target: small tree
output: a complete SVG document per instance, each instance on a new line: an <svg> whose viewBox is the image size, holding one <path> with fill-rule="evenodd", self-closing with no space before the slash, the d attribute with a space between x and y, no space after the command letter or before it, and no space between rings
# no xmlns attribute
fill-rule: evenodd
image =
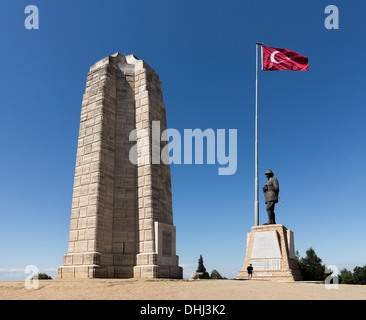
<svg viewBox="0 0 366 320"><path fill-rule="evenodd" d="M211 279L224 279L219 272L215 269L213 271L212 269L211 275Z"/></svg>
<svg viewBox="0 0 366 320"><path fill-rule="evenodd" d="M306 252L306 257L302 258L296 257L298 268L300 270L304 280L311 281L324 281L327 276L325 273L325 265L322 264L322 259L321 259L316 255L315 251L311 246Z"/></svg>
<svg viewBox="0 0 366 320"><path fill-rule="evenodd" d="M44 273L38 273L37 275L32 278L32 280L33 280L37 278L39 279L37 280L50 280L53 278Z"/></svg>
<svg viewBox="0 0 366 320"><path fill-rule="evenodd" d="M227 278L222 276L216 269L213 269L211 272L211 279L227 279Z"/></svg>
<svg viewBox="0 0 366 320"><path fill-rule="evenodd" d="M361 267L357 266L356 266L353 271L353 276L354 282L355 284L366 285L366 266Z"/></svg>
<svg viewBox="0 0 366 320"><path fill-rule="evenodd" d="M354 284L354 281L352 272L346 269L342 269L344 270L341 270L339 278L339 282L343 284Z"/></svg>
<svg viewBox="0 0 366 320"><path fill-rule="evenodd" d="M199 276L199 279L210 279L210 276L206 270L205 265L204 267L202 255L200 255L200 257L198 261L198 267L196 271L197 272L199 272L203 274Z"/></svg>

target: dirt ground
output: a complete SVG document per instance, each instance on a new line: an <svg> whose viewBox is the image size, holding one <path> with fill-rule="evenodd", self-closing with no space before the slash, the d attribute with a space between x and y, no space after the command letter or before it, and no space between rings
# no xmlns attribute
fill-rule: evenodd
<svg viewBox="0 0 366 320"><path fill-rule="evenodd" d="M39 290L26 290L24 281L0 281L0 300L116 300L234 300L265 300L269 299L302 300L311 300L366 299L366 286L348 285L339 285L338 289L327 289L324 284L304 282L286 283L252 280L182 280L114 279L89 279L84 280L39 280Z"/></svg>

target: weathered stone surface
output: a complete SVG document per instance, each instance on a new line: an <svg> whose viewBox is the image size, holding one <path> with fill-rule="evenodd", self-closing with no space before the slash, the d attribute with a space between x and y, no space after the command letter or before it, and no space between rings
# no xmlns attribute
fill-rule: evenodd
<svg viewBox="0 0 366 320"><path fill-rule="evenodd" d="M143 61L132 55L126 56L117 53L99 61L92 66L87 76L86 88L82 103L70 227L69 250L65 256L63 266L59 268L58 278L137 277L167 277L182 278L182 270L178 265L178 258L175 254L175 229L173 222L170 169L169 165L152 163L152 121L160 121L159 135L167 128L160 80L154 70ZM156 223L160 223L171 231L170 237L169 257L159 257L163 254L158 245L159 235ZM130 161L130 154L135 146L136 164ZM131 133L137 128L137 140L130 139ZM164 141L158 144L160 152L168 142Z"/></svg>
<svg viewBox="0 0 366 320"><path fill-rule="evenodd" d="M281 224L270 224L272 225L253 226L251 232L247 234L247 239L246 254L243 268L239 272L237 279L248 279L247 267L251 264L253 265L253 272L252 279L257 279L277 281L290 281L302 280L301 274L297 267L294 254L294 240L293 233Z"/></svg>

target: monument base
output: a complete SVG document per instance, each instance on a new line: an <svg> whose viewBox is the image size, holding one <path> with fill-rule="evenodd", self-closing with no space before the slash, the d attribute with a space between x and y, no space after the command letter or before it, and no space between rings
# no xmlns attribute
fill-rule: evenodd
<svg viewBox="0 0 366 320"><path fill-rule="evenodd" d="M106 278L133 278L133 267L115 266L108 266L86 265L82 266L63 266L58 268L58 272L57 279L83 279Z"/></svg>
<svg viewBox="0 0 366 320"><path fill-rule="evenodd" d="M250 279L255 280L266 280L282 282L289 282L300 281L303 279L299 270L262 270L260 271L253 271L252 278ZM248 276L249 278L248 272L243 270L240 270L238 275L235 279L249 279Z"/></svg>
<svg viewBox="0 0 366 320"><path fill-rule="evenodd" d="M150 265L144 266L136 266L133 268L134 274L134 278L161 278L178 279L182 279L183 277L183 271L182 267L176 266L164 266L154 265L148 266Z"/></svg>
<svg viewBox="0 0 366 320"><path fill-rule="evenodd" d="M77 266L73 265L68 266L63 266L58 268L58 272L57 279L82 279L105 278L162 278L183 279L183 270L181 266L158 265L125 266L121 266L81 265Z"/></svg>
<svg viewBox="0 0 366 320"><path fill-rule="evenodd" d="M135 255L131 254L110 254L94 252L88 253L79 253L65 254L63 260L63 266L59 267L57 278L60 279L71 279L94 278L129 278L133 277L133 268L135 264Z"/></svg>
<svg viewBox="0 0 366 320"><path fill-rule="evenodd" d="M133 274L134 278L168 278L183 279L183 271L182 267L179 267L178 262L179 259L177 255L173 255L169 257L163 257L158 254L154 253L145 253L137 255L137 264L133 269Z"/></svg>
<svg viewBox="0 0 366 320"><path fill-rule="evenodd" d="M247 267L251 264L253 268L252 279L289 282L297 281L302 279L301 273L297 268L295 257L294 242L293 232L281 224L271 224L273 225L254 226L249 234L247 234L247 240L246 255L243 267L239 272L237 279L248 279Z"/></svg>
<svg viewBox="0 0 366 320"><path fill-rule="evenodd" d="M98 278L170 278L179 279L183 278L183 269L179 265L179 260L175 250L176 245L175 241L176 237L175 230L175 226L157 222L155 222L155 252L135 254L101 253L97 252L71 253L65 254L63 258L63 266L59 267L57 279L75 279Z"/></svg>
<svg viewBox="0 0 366 320"><path fill-rule="evenodd" d="M108 267L104 266L89 265L89 266L83 265L85 266L73 266L67 267L63 266L58 268L58 272L57 279L83 279L106 278L159 278L182 279L183 275L183 271L182 267L176 266L161 266L155 265L149 266L121 267L112 266Z"/></svg>

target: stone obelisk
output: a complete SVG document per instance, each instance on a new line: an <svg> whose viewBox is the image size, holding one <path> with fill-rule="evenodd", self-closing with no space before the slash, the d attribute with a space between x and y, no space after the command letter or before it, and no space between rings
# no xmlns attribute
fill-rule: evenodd
<svg viewBox="0 0 366 320"><path fill-rule="evenodd" d="M160 135L167 128L166 121L165 106L163 102L161 84L158 75L142 60L137 59L134 55L124 56L118 53L98 61L92 66L87 76L86 90L83 98L80 122L73 195L68 253L64 255L63 266L59 268L58 278L182 278L182 269L178 264L178 257L176 253L176 231L173 221L170 167L163 163L152 162L153 148L158 146L158 155L161 150L167 150L165 141L153 142L153 121L159 121Z"/></svg>

